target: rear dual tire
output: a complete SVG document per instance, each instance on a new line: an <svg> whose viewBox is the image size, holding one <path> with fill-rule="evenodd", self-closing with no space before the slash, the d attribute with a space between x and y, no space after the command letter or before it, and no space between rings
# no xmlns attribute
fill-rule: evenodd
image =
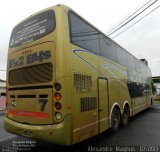
<svg viewBox="0 0 160 152"><path fill-rule="evenodd" d="M120 110L117 108L116 107L114 108L113 109L111 117L111 131L113 132L117 132L119 130L120 124L123 126L127 125L129 120L130 115L130 111L128 106L127 105L124 109L124 111L122 115L120 114Z"/></svg>
<svg viewBox="0 0 160 152"><path fill-rule="evenodd" d="M120 111L116 108L114 108L112 112L111 119L111 131L113 132L117 132L119 128L120 124Z"/></svg>
<svg viewBox="0 0 160 152"><path fill-rule="evenodd" d="M128 124L130 115L130 111L128 106L127 105L124 109L124 111L121 117L121 124L122 126L126 126Z"/></svg>

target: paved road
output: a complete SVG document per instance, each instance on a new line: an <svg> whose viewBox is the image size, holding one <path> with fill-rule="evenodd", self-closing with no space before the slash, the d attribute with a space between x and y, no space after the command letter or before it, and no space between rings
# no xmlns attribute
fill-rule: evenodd
<svg viewBox="0 0 160 152"><path fill-rule="evenodd" d="M5 132L3 128L3 124L2 122L4 118L4 115L0 113L0 151L5 152L16 152L16 148L19 148L19 152L23 151L30 152L28 151L41 152L52 152L63 151L68 152L72 151L76 152L87 151L127 151L145 151L143 152L150 151L160 151L160 104L155 104L150 108L133 117L127 126L122 128L116 133L114 134L109 131L107 131L93 138L80 143L73 146L67 147L61 147L54 145L44 143L37 141L31 140L26 138L13 135Z"/></svg>
<svg viewBox="0 0 160 152"><path fill-rule="evenodd" d="M1 142L6 141L4 140L8 140L14 137L16 136L9 133L7 133L4 129L4 124L3 123L5 115L5 111L0 111L0 144L1 146ZM0 148L1 148L1 147L0 146Z"/></svg>

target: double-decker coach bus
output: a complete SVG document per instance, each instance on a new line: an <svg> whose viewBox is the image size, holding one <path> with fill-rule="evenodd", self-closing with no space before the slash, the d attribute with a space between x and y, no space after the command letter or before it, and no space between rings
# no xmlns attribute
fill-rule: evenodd
<svg viewBox="0 0 160 152"><path fill-rule="evenodd" d="M9 132L26 137L45 141L63 145L71 145L96 135L110 128L116 132L121 124L126 125L130 117L149 107L152 99L151 82L151 72L148 66L136 58L89 23L68 7L63 5L58 5L53 7L48 8L33 15L24 20L14 27L11 35L8 54L7 77L7 112L5 120L5 129Z"/></svg>

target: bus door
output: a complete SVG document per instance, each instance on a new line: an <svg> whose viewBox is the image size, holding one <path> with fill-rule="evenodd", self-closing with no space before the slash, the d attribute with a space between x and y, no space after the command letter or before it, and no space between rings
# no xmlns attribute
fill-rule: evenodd
<svg viewBox="0 0 160 152"><path fill-rule="evenodd" d="M104 131L109 128L109 107L108 92L108 80L105 78L98 78L98 121L99 125L97 126L99 126L98 130L99 128L99 133L103 132Z"/></svg>

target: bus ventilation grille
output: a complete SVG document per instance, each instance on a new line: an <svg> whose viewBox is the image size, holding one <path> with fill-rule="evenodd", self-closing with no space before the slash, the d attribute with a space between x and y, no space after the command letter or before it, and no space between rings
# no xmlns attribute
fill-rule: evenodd
<svg viewBox="0 0 160 152"><path fill-rule="evenodd" d="M46 63L42 64L26 67L18 69L12 70L9 72L9 85L13 85L11 86L18 85L35 84L38 83L46 83L51 81L52 79L52 72L53 70L52 63Z"/></svg>
<svg viewBox="0 0 160 152"><path fill-rule="evenodd" d="M80 92L85 91L90 92L91 91L92 83L92 77L87 75L75 74L74 75L74 87L75 87L77 92Z"/></svg>
<svg viewBox="0 0 160 152"><path fill-rule="evenodd" d="M89 97L87 98L81 98L80 100L81 104L80 102L81 108L81 112L84 112L92 110L97 108L96 97Z"/></svg>

